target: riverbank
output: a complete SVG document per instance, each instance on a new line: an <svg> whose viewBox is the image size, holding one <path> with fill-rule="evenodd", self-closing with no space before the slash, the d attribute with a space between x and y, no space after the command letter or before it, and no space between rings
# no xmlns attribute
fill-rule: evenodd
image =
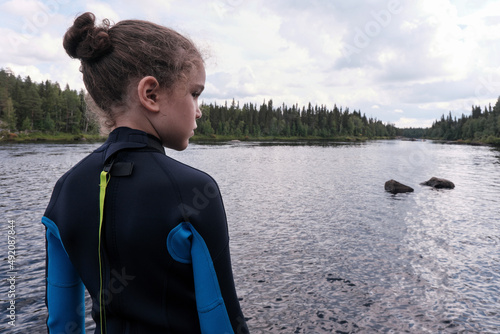
<svg viewBox="0 0 500 334"><path fill-rule="evenodd" d="M479 140L471 140L473 139L465 140L460 139L458 140L447 140L433 139L429 138L428 140L432 140L433 142L447 144L465 145L480 146L489 146L500 147L500 138L491 136L487 138Z"/></svg>
<svg viewBox="0 0 500 334"><path fill-rule="evenodd" d="M82 134L60 133L62 132L54 133L48 133L37 131L30 132L26 131L17 132L13 133L8 131L0 131L0 142L68 142L79 142L77 141L86 142L94 142L105 141L107 137L96 134Z"/></svg>
<svg viewBox="0 0 500 334"><path fill-rule="evenodd" d="M314 136L302 137L261 136L257 137L253 136L244 136L240 137L236 136L210 135L212 136L200 135L195 135L189 140L194 143L203 143L212 142L217 143L241 141L284 141L295 142L299 141L350 142L363 142L368 140L383 139L395 139L388 137L380 137L374 138L351 136L325 137ZM0 142L61 142L88 141L92 142L105 141L107 137L96 134L81 134L59 133L46 133L37 131L33 132L25 132L27 131L13 133L6 131L0 131Z"/></svg>
<svg viewBox="0 0 500 334"><path fill-rule="evenodd" d="M500 138L494 137L489 137L485 139L477 140L463 140L461 139L452 141L428 138L421 138L391 137L381 137L347 136L325 137L314 136L302 137L288 137L272 136L250 137L248 136L242 137L214 135L208 136L200 135L196 135L189 141L196 143L205 143L242 142L249 141L274 142L364 142L374 140L400 140L417 141L428 140L437 143L462 145L483 146L489 146L500 147Z"/></svg>
<svg viewBox="0 0 500 334"><path fill-rule="evenodd" d="M300 137L296 136L292 137L274 136L249 136L199 135L197 134L189 140L194 143L214 143L255 141L259 142L365 142L371 140L387 140L391 139L414 140L410 138L396 137L375 137L353 136L322 137L316 136ZM37 131L23 131L14 133L4 130L0 130L0 142L58 142L62 143L71 142L104 142L108 137L97 134L76 134L57 132L59 133L48 133ZM490 137L479 140L445 140L426 138L424 140L431 140L436 143L466 145L485 146L491 146L500 147L500 138L490 136Z"/></svg>
<svg viewBox="0 0 500 334"><path fill-rule="evenodd" d="M329 142L364 142L370 140L391 139L395 139L391 137L383 137L371 138L360 136L343 136L329 137L311 136L303 137L295 136L291 137L277 136L244 136L240 137L236 136L210 135L212 136L200 135L195 135L189 140L194 143L219 142L235 142L239 141L242 142L263 141L261 142L269 141L292 142L306 141Z"/></svg>

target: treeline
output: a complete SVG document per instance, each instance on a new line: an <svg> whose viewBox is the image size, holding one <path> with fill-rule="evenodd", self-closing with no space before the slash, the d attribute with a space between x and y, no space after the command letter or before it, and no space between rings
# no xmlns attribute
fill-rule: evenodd
<svg viewBox="0 0 500 334"><path fill-rule="evenodd" d="M440 120L435 121L430 128L425 131L425 136L432 139L455 140L473 141L489 143L495 143L500 144L500 96L493 108L490 103L489 107L472 106L471 115L463 115L459 118L451 116L451 111L446 117L443 115Z"/></svg>
<svg viewBox="0 0 500 334"><path fill-rule="evenodd" d="M291 106L284 105L274 106L272 100L265 101L261 104L247 103L240 107L239 102L219 104L213 103L201 105L203 116L198 122L197 134L203 137L244 138L274 137L285 138L322 138L329 139L353 137L376 138L402 136L413 138L428 138L432 139L474 141L500 144L500 96L494 106L483 107L473 106L470 115L463 115L459 118L453 117L451 113L434 122L430 128L420 128L398 129L391 123L386 124L379 120L367 116L360 111L334 106L330 109L323 105ZM0 127L11 132L24 131L40 131L46 133L99 134L99 124L95 116L87 111L84 91L71 90L67 84L63 91L58 84L47 81L40 83L33 83L29 76L24 79L8 70L0 69Z"/></svg>
<svg viewBox="0 0 500 334"><path fill-rule="evenodd" d="M252 103L246 103L241 107L234 99L228 107L227 101L224 105L212 104L205 104L201 106L203 117L199 120L197 133L208 136L251 137L313 137L324 138L347 137L364 137L368 138L397 136L397 128L391 124L385 124L378 120L367 117L359 111L350 112L348 108L339 108L335 105L332 110L322 105L313 107L311 103L301 108L295 104L290 107L284 104L275 107L272 100L257 105Z"/></svg>
<svg viewBox="0 0 500 334"><path fill-rule="evenodd" d="M84 98L84 91L71 90L67 84L65 90L61 89L58 83L52 83L48 80L41 83L34 83L29 76L24 79L14 75L8 70L0 69L0 118L3 122L2 127L8 129L12 132L29 130L55 133L59 132L76 134L87 133L99 133L98 123L94 116L87 113Z"/></svg>
<svg viewBox="0 0 500 334"><path fill-rule="evenodd" d="M323 106L313 106L310 102L307 107L300 107L296 104L289 107L283 104L275 108L272 99L259 105L248 103L241 106L233 100L231 104L201 104L203 116L198 122L198 135L245 138L243 137L313 137L324 138L347 137L389 137L397 135L397 130L393 124L385 124L378 120L367 117L359 111L339 108L335 105L332 110ZM83 90L79 92L70 89L67 84L63 91L58 84L46 81L39 84L32 82L29 76L24 79L14 76L10 71L2 69L0 73L0 118L4 123L2 127L13 131L25 131L60 132L76 134L99 132L98 122L92 115L87 113Z"/></svg>

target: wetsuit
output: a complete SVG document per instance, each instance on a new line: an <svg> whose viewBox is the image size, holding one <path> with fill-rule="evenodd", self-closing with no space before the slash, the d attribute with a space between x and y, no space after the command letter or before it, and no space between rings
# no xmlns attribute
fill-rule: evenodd
<svg viewBox="0 0 500 334"><path fill-rule="evenodd" d="M84 285L89 292L93 300L92 316L96 324L95 332L120 333L152 334L157 333L200 333L204 326L203 332L226 333L248 333L235 290L230 260L228 231L225 213L219 190L214 180L208 175L168 157L158 139L141 131L127 128L117 128L103 145L80 162L58 180L42 221L46 225L47 253L47 283L46 302L49 313L47 324L50 333L84 333ZM109 172L110 178L106 185L100 244L99 239L100 212L100 177L104 168Z"/></svg>

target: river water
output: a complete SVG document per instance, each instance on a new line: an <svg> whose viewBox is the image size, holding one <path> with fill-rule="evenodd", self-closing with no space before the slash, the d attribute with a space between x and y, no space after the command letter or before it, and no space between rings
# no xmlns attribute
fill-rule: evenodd
<svg viewBox="0 0 500 334"><path fill-rule="evenodd" d="M233 143L221 145L192 144L185 152L166 151L168 155L210 173L219 182L227 213L231 239L231 249L236 285L242 308L252 333L500 333L500 152L488 147L446 145L429 142L375 141L361 144L339 144ZM101 144L0 144L1 273L0 300L1 308L0 333L45 333L44 280L44 228L40 221L56 180L68 169ZM9 284L7 278L12 268L17 274L15 283L16 309L15 327L8 324ZM449 179L457 186L452 190L436 190L418 184L433 176ZM384 191L384 182L392 178L414 188L414 193L393 195ZM8 264L8 231L16 231L16 261L13 268ZM88 329L92 329L92 322L88 319Z"/></svg>

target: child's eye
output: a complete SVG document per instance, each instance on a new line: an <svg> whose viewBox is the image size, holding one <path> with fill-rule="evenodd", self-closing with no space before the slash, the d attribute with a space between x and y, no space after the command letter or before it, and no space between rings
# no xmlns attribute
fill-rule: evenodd
<svg viewBox="0 0 500 334"><path fill-rule="evenodd" d="M195 99L196 98L200 96L202 94L199 92L193 92L192 95Z"/></svg>

